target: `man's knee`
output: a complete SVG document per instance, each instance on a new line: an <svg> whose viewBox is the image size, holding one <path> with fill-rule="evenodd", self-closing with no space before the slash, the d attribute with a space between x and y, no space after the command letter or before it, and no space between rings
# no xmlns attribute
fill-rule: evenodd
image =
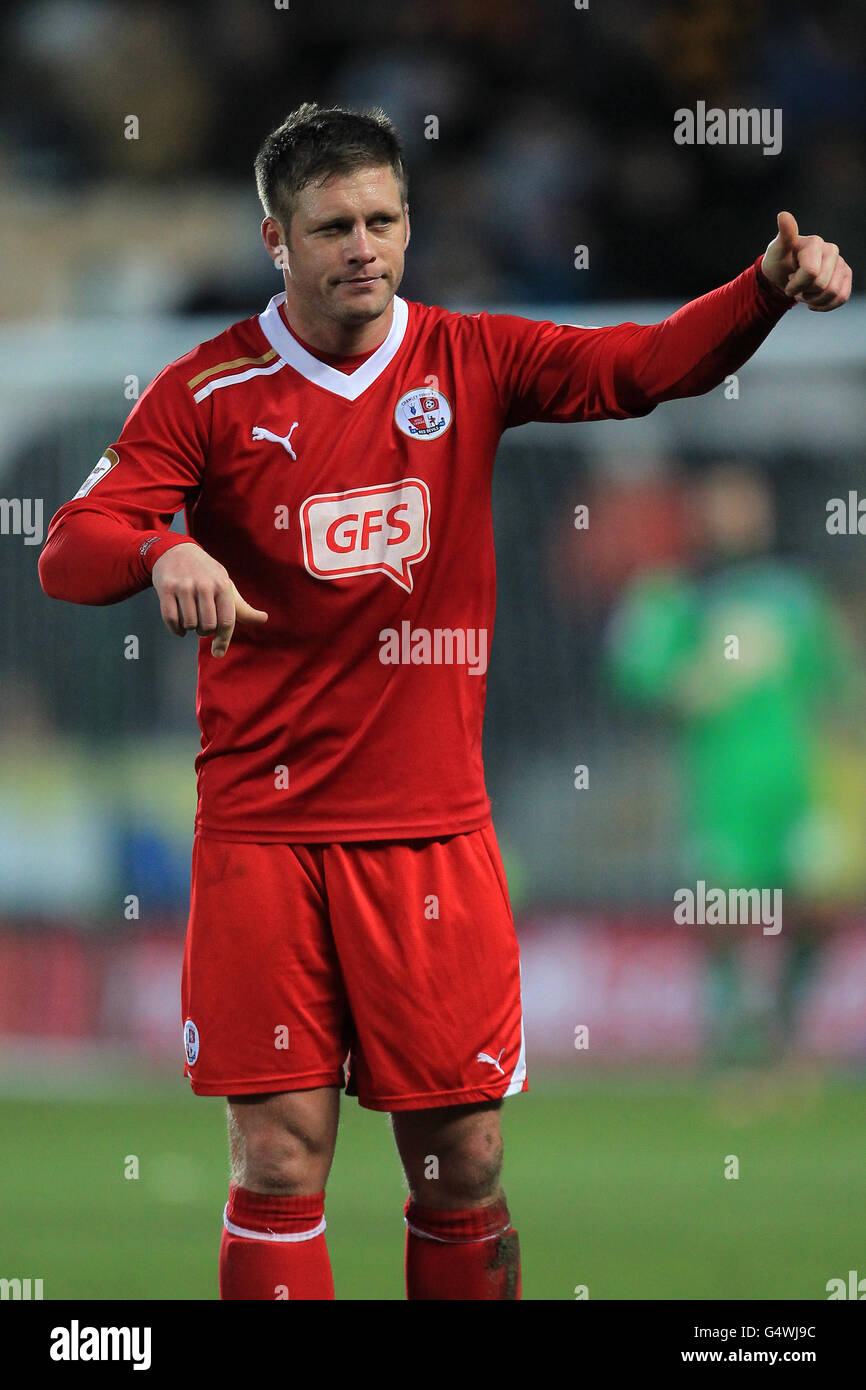
<svg viewBox="0 0 866 1390"><path fill-rule="evenodd" d="M500 1137L497 1145L492 1146L487 1143L468 1142L452 1153L446 1155L445 1169L439 1192L440 1197L447 1196L448 1201L455 1205L474 1205L496 1200L500 1193L500 1180L503 1162L503 1143ZM417 1199L423 1202L423 1192Z"/></svg>
<svg viewBox="0 0 866 1390"><path fill-rule="evenodd" d="M263 1193L302 1194L323 1191L332 1162L336 1137L339 1092L337 1088L324 1088L314 1092L285 1093L269 1096L227 1097L232 1180L240 1186Z"/></svg>
<svg viewBox="0 0 866 1390"><path fill-rule="evenodd" d="M482 1205L497 1200L501 1193L500 1185L504 1148L498 1113L500 1102L469 1107L449 1107L435 1110L395 1113L392 1117L396 1139L413 1199L423 1205L460 1206Z"/></svg>

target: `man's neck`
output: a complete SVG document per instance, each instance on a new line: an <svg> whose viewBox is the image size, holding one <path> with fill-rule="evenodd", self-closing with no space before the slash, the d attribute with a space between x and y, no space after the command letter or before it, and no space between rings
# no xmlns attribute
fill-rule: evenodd
<svg viewBox="0 0 866 1390"><path fill-rule="evenodd" d="M283 307L287 323L294 334L313 349L324 353L345 356L353 356L371 352L383 342L389 333L393 319L393 298L379 317L361 324L346 324L333 321L308 319L291 304L287 296Z"/></svg>

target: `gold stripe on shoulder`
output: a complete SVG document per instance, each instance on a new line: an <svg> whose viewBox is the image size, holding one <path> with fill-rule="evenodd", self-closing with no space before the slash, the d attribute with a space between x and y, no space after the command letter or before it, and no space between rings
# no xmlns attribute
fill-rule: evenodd
<svg viewBox="0 0 866 1390"><path fill-rule="evenodd" d="M268 362L277 357L277 352L273 348L258 358L244 357L220 363L201 372L186 384L192 390L208 377L220 372L243 366L257 366Z"/></svg>

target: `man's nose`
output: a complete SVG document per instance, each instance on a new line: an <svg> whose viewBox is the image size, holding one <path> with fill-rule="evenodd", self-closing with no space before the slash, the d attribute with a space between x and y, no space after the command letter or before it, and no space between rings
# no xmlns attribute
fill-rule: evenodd
<svg viewBox="0 0 866 1390"><path fill-rule="evenodd" d="M353 229L349 244L349 254L351 258L367 262L375 258L375 251L370 247L366 226L360 226Z"/></svg>

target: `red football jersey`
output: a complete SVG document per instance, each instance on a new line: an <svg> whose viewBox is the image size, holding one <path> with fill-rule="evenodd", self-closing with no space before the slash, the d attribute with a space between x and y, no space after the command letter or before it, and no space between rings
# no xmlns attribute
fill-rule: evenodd
<svg viewBox="0 0 866 1390"><path fill-rule="evenodd" d="M662 401L706 392L743 364L794 302L759 274L760 257L743 274L656 324L585 328L488 313L460 314L394 297L391 327L382 344L348 373L315 356L288 330L282 293L261 314L240 322L166 367L143 393L122 430L76 495L53 518L38 566L43 587L50 596L93 605L116 602L148 586L154 560L185 537L169 530L173 516L185 507L188 536L224 565L244 599L270 615L266 626L237 625L226 657L211 656L211 637L200 639L197 712L201 730L196 829L206 837L266 842L321 842L441 836L478 829L491 818L482 767L482 723L496 600L490 476L502 431L528 421L576 421L643 416Z"/></svg>

